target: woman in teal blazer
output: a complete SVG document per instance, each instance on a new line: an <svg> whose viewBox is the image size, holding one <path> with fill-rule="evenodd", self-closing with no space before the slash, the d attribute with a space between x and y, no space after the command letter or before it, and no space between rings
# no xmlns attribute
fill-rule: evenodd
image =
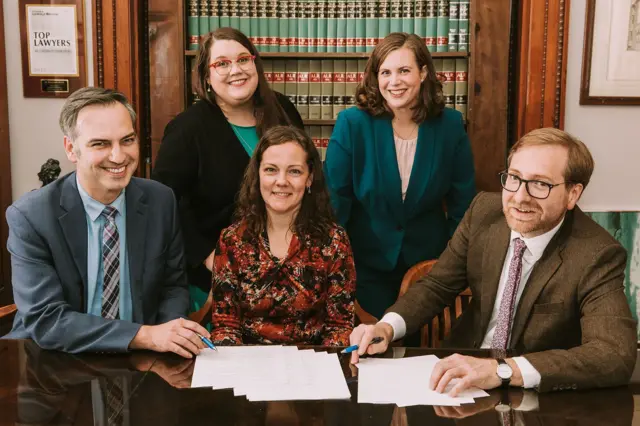
<svg viewBox="0 0 640 426"><path fill-rule="evenodd" d="M355 259L357 282L356 298L363 309L380 320L387 308L395 302L404 273L413 265L421 261L438 258L475 195L474 168L470 145L460 112L444 107L442 86L437 77L431 56L420 38L406 33L392 33L376 46L367 65L364 78L356 92L358 106L347 109L339 114L327 151L325 170L328 185L338 220L346 229L351 241Z"/></svg>

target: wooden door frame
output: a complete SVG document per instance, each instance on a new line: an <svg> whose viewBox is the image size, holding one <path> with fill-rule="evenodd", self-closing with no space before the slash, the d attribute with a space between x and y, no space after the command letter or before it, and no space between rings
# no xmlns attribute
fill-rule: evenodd
<svg viewBox="0 0 640 426"><path fill-rule="evenodd" d="M10 268L10 259L9 254L6 248L6 243L8 236L8 227L5 216L6 210L12 202L12 193L9 132L8 101L7 72L6 74L6 53L3 39L0 43L0 171L0 211L1 215L0 224L0 306L13 303ZM4 17L3 4L0 0L0 34L4 35Z"/></svg>

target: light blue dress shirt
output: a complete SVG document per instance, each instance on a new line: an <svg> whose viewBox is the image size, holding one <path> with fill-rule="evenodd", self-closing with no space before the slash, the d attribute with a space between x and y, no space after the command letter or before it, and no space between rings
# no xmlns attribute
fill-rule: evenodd
<svg viewBox="0 0 640 426"><path fill-rule="evenodd" d="M88 246L87 261L87 275L88 293L87 313L96 316L101 316L103 285L102 244L102 232L107 219L101 214L106 206L90 197L78 181L76 176L77 187L85 209L87 225ZM120 292L119 315L121 320L132 321L132 302L126 240L126 210L125 189L110 205L118 211L115 220L119 233L120 249Z"/></svg>

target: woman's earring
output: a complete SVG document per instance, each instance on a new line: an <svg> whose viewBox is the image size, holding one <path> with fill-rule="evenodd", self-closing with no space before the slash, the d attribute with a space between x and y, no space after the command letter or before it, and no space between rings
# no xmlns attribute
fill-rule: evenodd
<svg viewBox="0 0 640 426"><path fill-rule="evenodd" d="M311 194L311 186L307 186L307 190L308 194Z"/></svg>
<svg viewBox="0 0 640 426"><path fill-rule="evenodd" d="M207 84L207 92L210 93L211 91L211 85Z"/></svg>

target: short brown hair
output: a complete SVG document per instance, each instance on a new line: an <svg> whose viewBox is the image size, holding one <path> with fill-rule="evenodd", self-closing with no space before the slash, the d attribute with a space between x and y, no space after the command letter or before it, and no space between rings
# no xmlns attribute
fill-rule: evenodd
<svg viewBox="0 0 640 426"><path fill-rule="evenodd" d="M375 47L367 63L364 74L364 79L359 84L356 90L356 102L359 107L374 116L388 115L393 116L379 90L378 73L381 65L390 53L405 46L412 51L420 71L425 65L427 68L427 76L421 84L421 95L419 101L414 109L413 121L419 123L427 119L439 116L444 108L444 98L442 88L442 83L438 80L434 64L431 55L424 42L417 35L400 32L396 32L388 35Z"/></svg>
<svg viewBox="0 0 640 426"><path fill-rule="evenodd" d="M269 87L264 74L264 67L258 51L248 38L239 30L229 27L221 27L207 34L200 44L194 70L193 89L200 98L216 105L215 94L213 90L208 91L210 70L209 65L211 47L216 40L227 40L236 41L244 47L254 56L258 79L258 85L253 97L257 125L256 129L258 136L262 135L266 129L278 125L291 125L289 118L278 101L275 92Z"/></svg>
<svg viewBox="0 0 640 426"><path fill-rule="evenodd" d="M259 168L265 151L270 147L290 142L294 142L300 145L306 153L309 170L313 175L310 192L304 194L301 207L296 217L293 227L300 239L310 238L320 241L327 237L335 222L328 191L326 186L319 154L311 139L300 129L290 126L278 126L268 129L261 138L245 171L238 198L238 205L235 215L235 220L244 220L247 225L247 230L252 237L257 237L267 226L267 216L265 203L260 191L260 185Z"/></svg>
<svg viewBox="0 0 640 426"><path fill-rule="evenodd" d="M566 182L577 184L581 184L585 189L589 182L594 168L594 160L587 146L580 140L566 132L555 128L541 128L529 132L520 138L513 146L510 151L508 159L508 164L510 165L512 157L519 149L530 146L553 145L565 147L568 151L568 157L567 166L564 172L564 178Z"/></svg>

